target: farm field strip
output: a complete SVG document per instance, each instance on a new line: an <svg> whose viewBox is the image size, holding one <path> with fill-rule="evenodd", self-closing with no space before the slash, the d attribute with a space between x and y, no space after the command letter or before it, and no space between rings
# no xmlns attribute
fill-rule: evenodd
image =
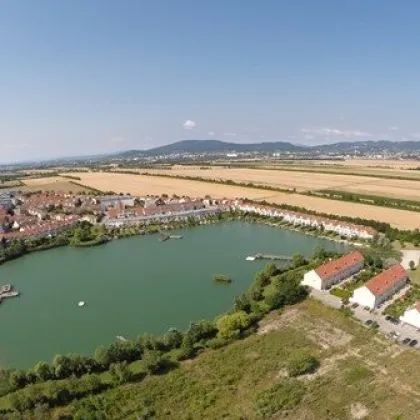
<svg viewBox="0 0 420 420"><path fill-rule="evenodd" d="M154 176L112 173L106 172L94 172L90 173L77 173L81 179L80 183L103 191L127 192L137 195L145 195L176 194L180 196L185 195L200 197L210 195L215 198L245 198L257 200L264 200L276 204L285 204L303 207L309 210L340 216L349 216L386 222L400 229L414 229L420 227L420 217L418 213L402 210L357 203L352 203L296 194L279 193L267 190L226 185L204 182Z"/></svg>
<svg viewBox="0 0 420 420"><path fill-rule="evenodd" d="M318 174L310 174L306 173L275 170L247 169L227 169L213 168L208 170L192 169L179 169L175 168L170 170L148 170L142 172L175 176L189 176L210 179L230 180L243 183L252 182L259 185L267 185L282 188L293 189L294 187L298 191L302 191L332 188L337 188L344 184L351 182L366 182L366 177L350 177L346 175Z"/></svg>
<svg viewBox="0 0 420 420"><path fill-rule="evenodd" d="M40 190L62 192L67 193L71 191L74 193L77 193L82 191L86 191L90 188L85 188L74 184L70 182L71 180L58 176L56 177L34 178L28 178L23 180L25 186L19 187L19 190L26 191L35 191Z"/></svg>
<svg viewBox="0 0 420 420"><path fill-rule="evenodd" d="M267 185L281 188L294 189L298 192L308 191L325 190L330 189L363 194L372 194L412 200L420 200L420 182L402 180L364 177L362 176L327 174L312 174L287 171L250 169L215 169L204 170L196 168L191 169L174 167L176 168L169 170L147 170L148 173L162 174L176 176L190 176L211 179L231 180L244 183L249 182L259 185Z"/></svg>

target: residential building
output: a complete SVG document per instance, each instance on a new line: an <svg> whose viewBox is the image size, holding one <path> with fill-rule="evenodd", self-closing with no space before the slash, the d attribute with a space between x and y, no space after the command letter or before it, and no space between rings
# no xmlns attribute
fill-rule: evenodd
<svg viewBox="0 0 420 420"><path fill-rule="evenodd" d="M407 280L407 274L404 268L400 264L396 264L371 279L363 286L355 290L352 297L350 298L350 302L359 304L362 306L374 309L392 296L406 284Z"/></svg>
<svg viewBox="0 0 420 420"><path fill-rule="evenodd" d="M408 324L418 329L420 329L420 301L417 302L412 306L408 308L400 318L400 322Z"/></svg>
<svg viewBox="0 0 420 420"><path fill-rule="evenodd" d="M134 206L134 201L135 201L134 197L130 196L120 196L116 195L114 196L110 196L102 198L100 202L101 210L105 210L110 207L126 206L129 207Z"/></svg>
<svg viewBox="0 0 420 420"><path fill-rule="evenodd" d="M333 259L310 271L305 274L302 284L306 285L318 290L325 290L332 286L353 275L362 269L364 265L364 257L358 250L337 259Z"/></svg>

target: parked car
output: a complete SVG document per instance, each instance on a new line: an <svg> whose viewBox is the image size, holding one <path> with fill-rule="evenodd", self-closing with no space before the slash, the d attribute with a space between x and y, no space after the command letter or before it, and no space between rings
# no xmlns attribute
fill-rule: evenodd
<svg viewBox="0 0 420 420"><path fill-rule="evenodd" d="M407 345L411 342L411 338L405 338L402 342L402 344Z"/></svg>
<svg viewBox="0 0 420 420"><path fill-rule="evenodd" d="M386 321L391 321L392 317L389 315L388 314L385 318Z"/></svg>
<svg viewBox="0 0 420 420"><path fill-rule="evenodd" d="M369 319L369 321L368 319L365 323L366 326L371 326L373 323L373 321Z"/></svg>
<svg viewBox="0 0 420 420"><path fill-rule="evenodd" d="M354 309L358 307L360 305L356 303L355 303L350 307Z"/></svg>
<svg viewBox="0 0 420 420"><path fill-rule="evenodd" d="M411 340L409 344L407 344L411 347L415 347L417 345L418 341L416 340Z"/></svg>
<svg viewBox="0 0 420 420"><path fill-rule="evenodd" d="M368 306L366 306L365 305L364 310L370 311L372 309Z"/></svg>

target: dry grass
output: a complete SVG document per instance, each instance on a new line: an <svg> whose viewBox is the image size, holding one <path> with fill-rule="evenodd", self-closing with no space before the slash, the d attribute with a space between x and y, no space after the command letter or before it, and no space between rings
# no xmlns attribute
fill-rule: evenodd
<svg viewBox="0 0 420 420"><path fill-rule="evenodd" d="M182 180L171 178L125 174L117 174L97 172L93 173L79 173L78 175L81 179L80 183L101 190L111 190L117 192L128 192L135 195L172 194L193 196L200 197L208 194L215 198L220 198L224 197L233 198L239 197L258 200L265 200L272 203L293 205L302 207L322 213L371 219L389 223L401 229L414 229L418 227L420 222L420 215L414 212L374 206L330 200L316 197L312 197L296 194L286 194L260 189L223 185L197 181Z"/></svg>

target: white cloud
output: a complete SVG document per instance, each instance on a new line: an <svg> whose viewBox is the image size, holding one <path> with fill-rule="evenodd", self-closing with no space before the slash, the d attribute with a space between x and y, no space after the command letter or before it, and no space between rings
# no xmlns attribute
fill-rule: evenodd
<svg viewBox="0 0 420 420"><path fill-rule="evenodd" d="M418 133L411 133L410 136L415 139L420 139L420 132L416 132Z"/></svg>
<svg viewBox="0 0 420 420"><path fill-rule="evenodd" d="M211 131L207 133L209 137L210 136L212 136L210 137L215 136L215 132Z"/></svg>
<svg viewBox="0 0 420 420"><path fill-rule="evenodd" d="M305 134L304 136L305 140L312 140L316 138L316 136L308 134Z"/></svg>
<svg viewBox="0 0 420 420"><path fill-rule="evenodd" d="M400 128L396 126L392 126L388 128L388 131L396 131Z"/></svg>
<svg viewBox="0 0 420 420"><path fill-rule="evenodd" d="M183 124L183 128L187 130L191 130L195 128L196 126L196 122L192 120L186 120Z"/></svg>
<svg viewBox="0 0 420 420"><path fill-rule="evenodd" d="M231 132L226 132L222 134L225 136L227 136L234 137L238 134Z"/></svg>
<svg viewBox="0 0 420 420"><path fill-rule="evenodd" d="M357 130L341 130L333 128L318 128L314 129L302 128L300 131L306 135L318 136L333 137L343 137L347 138L356 137L371 137L372 135L371 133Z"/></svg>

